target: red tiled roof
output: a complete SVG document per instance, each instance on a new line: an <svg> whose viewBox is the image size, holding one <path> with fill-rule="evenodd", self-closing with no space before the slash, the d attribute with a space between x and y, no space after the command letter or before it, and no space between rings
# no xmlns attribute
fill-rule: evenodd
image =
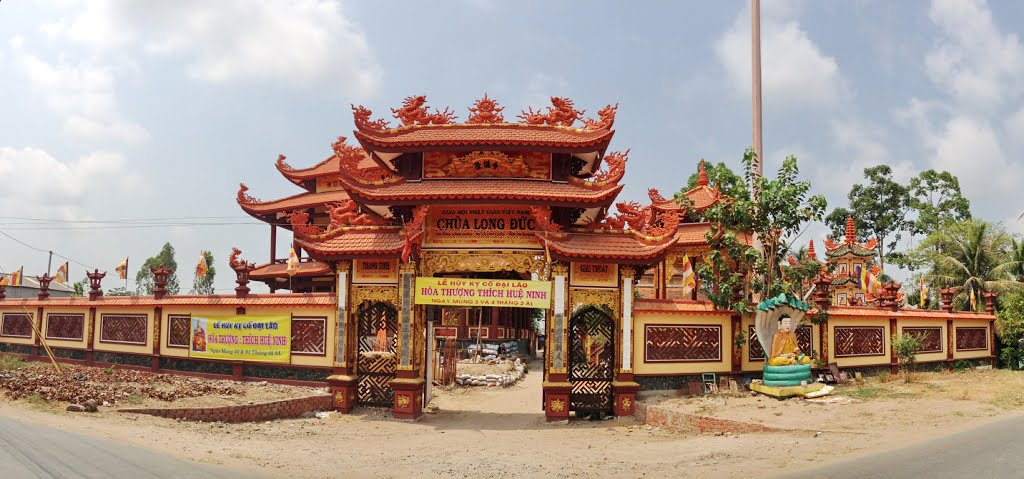
<svg viewBox="0 0 1024 479"><path fill-rule="evenodd" d="M548 241L548 247L553 255L568 258L588 258L611 259L626 261L647 261L653 259L666 252L674 244L674 240L669 240L654 244L645 242L628 232L595 232L589 233L569 233L568 239Z"/></svg>
<svg viewBox="0 0 1024 479"><path fill-rule="evenodd" d="M679 225L675 236L677 245L690 246L707 245L706 233L711 229L710 223L704 222L697 222L695 223L683 223ZM753 244L751 234L741 233L737 235L739 240L750 246Z"/></svg>
<svg viewBox="0 0 1024 479"><path fill-rule="evenodd" d="M673 313L677 312L696 314L704 314L729 316L733 313L728 310L716 310L711 302L707 301L676 300L672 299L655 299L639 298L634 301L634 314L641 312Z"/></svg>
<svg viewBox="0 0 1024 479"><path fill-rule="evenodd" d="M270 263L257 266L254 270L249 273L249 277L256 280L284 277L288 276L286 263ZM329 274L331 271L330 265L325 262L314 260L300 262L298 269L294 276L301 277L319 276Z"/></svg>
<svg viewBox="0 0 1024 479"><path fill-rule="evenodd" d="M292 196L276 200L256 203L239 203L240 207L249 214L255 216L263 214L268 214L318 206L328 203L342 202L350 198L344 191L335 191L316 193L305 192Z"/></svg>
<svg viewBox="0 0 1024 479"><path fill-rule="evenodd" d="M704 185L700 185L684 193L684 196L692 202L692 210L702 210L711 206L718 201L721 195L717 189Z"/></svg>
<svg viewBox="0 0 1024 479"><path fill-rule="evenodd" d="M593 189L565 183L554 183L545 181L513 179L451 179L425 180L417 182L407 182L390 185L368 187L354 183L343 177L343 181L350 190L351 194L368 203L372 204L400 200L410 201L425 200L464 200L471 199L541 201L573 205L586 204L598 205L611 203L624 185L610 185L603 189Z"/></svg>
<svg viewBox="0 0 1024 479"><path fill-rule="evenodd" d="M401 252L405 245L405 239L398 228L375 228L373 229L348 231L328 239L302 238L295 238L299 245L306 251L313 255L328 257L347 256L360 256L380 254L392 254Z"/></svg>
<svg viewBox="0 0 1024 479"><path fill-rule="evenodd" d="M298 181L312 179L323 176L333 174L338 174L340 165L340 161L337 156L332 156L321 162L311 167L302 169L291 169L284 167L279 163L275 167L287 178L294 181Z"/></svg>
<svg viewBox="0 0 1024 479"><path fill-rule="evenodd" d="M614 133L612 130L587 130L568 127L521 124L444 124L403 127L384 131L358 130L353 133L368 151L391 151L409 147L489 145L496 146L535 146L540 147L596 150L601 149L609 143Z"/></svg>
<svg viewBox="0 0 1024 479"><path fill-rule="evenodd" d="M840 319L844 318L913 319L936 320L942 321L951 319L958 320L976 320L989 321L997 319L994 315L980 312L955 311L950 313L940 310L915 309L907 308L892 311L891 309L866 306L830 306L828 311L830 318Z"/></svg>
<svg viewBox="0 0 1024 479"><path fill-rule="evenodd" d="M69 307L73 306L84 307L126 307L151 308L157 306L200 306L247 307L252 306L271 307L320 306L336 306L336 296L331 293L295 293L291 294L251 294L244 298L237 298L233 295L222 295L200 296L196 295L166 296L158 301L152 296L102 296L92 302L86 297L52 297L46 300L30 299L10 299L0 300L0 307Z"/></svg>

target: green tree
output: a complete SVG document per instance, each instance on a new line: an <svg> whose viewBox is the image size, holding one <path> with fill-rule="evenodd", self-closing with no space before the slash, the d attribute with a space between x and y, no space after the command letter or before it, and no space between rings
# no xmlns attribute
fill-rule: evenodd
<svg viewBox="0 0 1024 479"><path fill-rule="evenodd" d="M153 276L150 268L156 268L162 265L172 271L167 280L167 284L166 288L167 294L172 295L178 294L180 288L177 276L177 264L175 258L175 250L169 242L164 244L159 253L155 256L148 258L140 268L135 277L137 292L140 295L151 295L153 292Z"/></svg>
<svg viewBox="0 0 1024 479"><path fill-rule="evenodd" d="M743 178L738 175L723 162L720 162L716 164L706 163L706 171L711 185L718 186L721 192L726 195L732 197L742 195L746 187ZM699 171L691 174L688 179L686 186L673 195L677 199L687 192L698 186Z"/></svg>
<svg viewBox="0 0 1024 479"><path fill-rule="evenodd" d="M997 312L996 330L1004 347L1000 354L1000 359L1003 365L1015 370L1021 369L1024 364L1024 291L1019 290L1010 293L1001 298L1001 307Z"/></svg>
<svg viewBox="0 0 1024 479"><path fill-rule="evenodd" d="M845 238L847 218L853 216L856 233L857 241L866 241L869 237L864 233L869 230L867 225L863 219L859 217L856 213L846 208L841 207L837 207L826 216L823 221L830 230L832 238L841 241Z"/></svg>
<svg viewBox="0 0 1024 479"><path fill-rule="evenodd" d="M920 173L917 177L911 179L909 187L910 199L910 207L917 212L917 219L913 221L912 230L914 234L928 234L937 230L945 224L971 219L969 200L962 195L958 178L947 171L937 172L933 168Z"/></svg>
<svg viewBox="0 0 1024 479"><path fill-rule="evenodd" d="M883 271L886 259L892 259L896 244L904 231L908 231L912 224L907 218L910 205L909 189L893 180L891 168L887 165L879 165L863 170L868 184L855 184L847 195L851 206L848 212L854 217L858 227L858 232L866 236L872 236L878 238L879 258ZM829 218L836 220L835 212ZM845 229L845 216L843 219Z"/></svg>
<svg viewBox="0 0 1024 479"><path fill-rule="evenodd" d="M124 287L116 287L118 288L113 288L107 291L104 295L111 296L131 296L133 292Z"/></svg>
<svg viewBox="0 0 1024 479"><path fill-rule="evenodd" d="M204 277L194 276L192 287L189 294L206 295L214 295L214 280L216 272L214 266L214 258L211 251L202 251L208 270Z"/></svg>
<svg viewBox="0 0 1024 479"><path fill-rule="evenodd" d="M1024 282L1024 241L1017 241L1017 239L1012 239L1011 247L1009 252L1011 261L1016 262L1010 269L1010 273L1015 277L1018 282Z"/></svg>
<svg viewBox="0 0 1024 479"><path fill-rule="evenodd" d="M84 278L79 281L72 284L72 297L80 297L85 296L88 286L88 278Z"/></svg>
<svg viewBox="0 0 1024 479"><path fill-rule="evenodd" d="M752 149L747 149L742 160L744 167L743 188L736 191L732 201L715 204L704 215L712 225L706 237L711 247L704 260L697 264L697 274L708 287L709 298L718 309L731 309L741 314L749 312L749 304L743 294L748 281L753 292L766 296L774 296L783 292L794 294L793 283L779 280L782 262L791 244L802 232L808 222L821 219L826 208L825 197L810 194L811 182L798 180L799 172L796 158L792 156L786 158L774 179L754 176L753 167L756 156ZM751 234L756 234L762 243L763 253L749 245ZM749 192L758 191L758 199L753 199Z"/></svg>
<svg viewBox="0 0 1024 479"><path fill-rule="evenodd" d="M897 358L906 383L910 383L912 379L912 374L916 370L917 360L916 356L922 345L921 339L917 336L912 334L894 334L892 338L892 347Z"/></svg>
<svg viewBox="0 0 1024 479"><path fill-rule="evenodd" d="M973 219L950 224L928 235L918 246L911 256L912 261L928 270L925 279L929 284L946 287L959 285L959 293L953 298L954 307L964 310L970 309L969 296L969 285L973 285L978 300L977 308L984 307L979 295L983 291L1006 292L1020 287L1021 283L1015 281L1010 271L1020 264L1009 256L1012 239L1002 228L987 222Z"/></svg>

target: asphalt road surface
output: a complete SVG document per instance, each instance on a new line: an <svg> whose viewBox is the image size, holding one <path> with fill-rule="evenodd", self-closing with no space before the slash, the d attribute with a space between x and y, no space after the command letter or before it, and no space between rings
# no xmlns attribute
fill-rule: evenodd
<svg viewBox="0 0 1024 479"><path fill-rule="evenodd" d="M0 416L0 477L7 479L56 478L125 478L138 479L161 478L229 478L254 476L185 461L154 452L131 446L7 418Z"/></svg>
<svg viewBox="0 0 1024 479"><path fill-rule="evenodd" d="M908 447L835 463L803 473L781 475L787 479L844 479L848 478L907 479L929 479L962 478L982 479L993 478L1024 478L1024 416L1019 416Z"/></svg>

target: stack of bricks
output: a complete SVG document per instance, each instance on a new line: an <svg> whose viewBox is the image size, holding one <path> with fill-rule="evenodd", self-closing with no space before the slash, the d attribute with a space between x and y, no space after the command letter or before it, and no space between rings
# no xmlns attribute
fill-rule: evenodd
<svg viewBox="0 0 1024 479"><path fill-rule="evenodd" d="M328 395L317 395L308 397L255 404L217 407L183 408L127 408L117 410L123 413L131 413L144 414L168 418L209 422L247 422L299 417L308 412L332 410L332 397Z"/></svg>

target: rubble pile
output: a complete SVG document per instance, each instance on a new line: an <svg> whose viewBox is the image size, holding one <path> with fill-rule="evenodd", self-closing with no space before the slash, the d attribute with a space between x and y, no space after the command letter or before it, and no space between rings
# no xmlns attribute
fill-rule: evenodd
<svg viewBox="0 0 1024 479"><path fill-rule="evenodd" d="M495 387L499 386L503 387L511 385L517 382L525 375L526 371L525 365L517 358L512 364L512 368L507 373L501 374L483 374L479 375L463 374L456 375L456 383L460 386L484 386Z"/></svg>

